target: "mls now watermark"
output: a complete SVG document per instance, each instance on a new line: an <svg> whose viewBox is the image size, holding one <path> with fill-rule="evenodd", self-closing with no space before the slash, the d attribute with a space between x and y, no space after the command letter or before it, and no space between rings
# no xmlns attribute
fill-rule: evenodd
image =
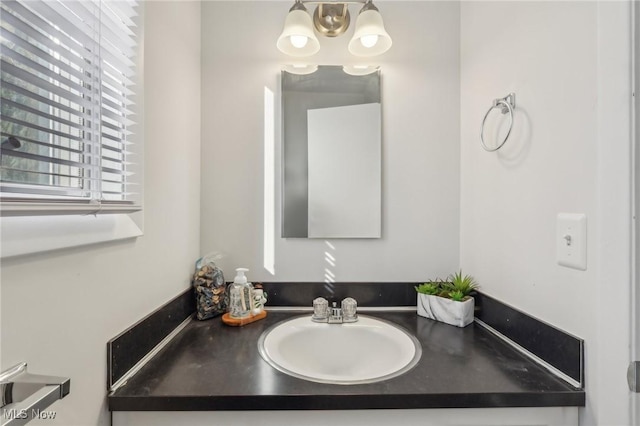
<svg viewBox="0 0 640 426"><path fill-rule="evenodd" d="M29 419L36 419L51 420L55 419L56 415L56 411L51 411L36 409L2 409L2 417L7 420L20 419L20 420Z"/></svg>

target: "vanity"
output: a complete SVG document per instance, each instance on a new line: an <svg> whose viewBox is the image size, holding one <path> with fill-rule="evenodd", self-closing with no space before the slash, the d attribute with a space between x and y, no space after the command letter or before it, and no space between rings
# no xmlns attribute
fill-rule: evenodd
<svg viewBox="0 0 640 426"><path fill-rule="evenodd" d="M227 327L217 318L199 321L188 318L138 370L130 376L123 372L127 365L139 364L135 359L123 360L127 345L136 342L138 347L154 342L142 342L141 336L154 335L154 323L177 321L180 314L189 311L190 292L185 293L109 342L109 373L112 390L108 396L109 409L113 412L114 425L142 425L205 424L244 425L254 421L260 424L324 424L331 419L341 423L376 425L398 424L517 425L578 425L578 407L585 405L585 391L561 379L514 347L477 317L493 322L494 312L477 315L476 322L462 329L417 316L410 306L412 283L394 283L396 290L396 306L383 306L374 283L337 285L336 300L346 292L364 291L358 313L366 317L389 322L415 337L422 353L418 363L403 374L373 383L341 384L318 383L286 374L273 367L260 356L258 342L265 331L283 321L302 316L311 320L311 311L289 304L320 288L321 284L297 283L265 284L271 302L266 319L241 327ZM565 351L567 360L575 355L575 343L579 348L579 362L582 363L582 341L541 323L536 332L537 340L549 337L556 350ZM519 312L507 310L508 322L531 323L531 318ZM500 303L484 295L479 308L494 311ZM569 367L568 374L581 373L582 365ZM326 346L328 352L340 352L340 347ZM177 311L167 306L181 304ZM297 286L299 291L291 292L292 286ZM397 291L402 285L407 291Z"/></svg>

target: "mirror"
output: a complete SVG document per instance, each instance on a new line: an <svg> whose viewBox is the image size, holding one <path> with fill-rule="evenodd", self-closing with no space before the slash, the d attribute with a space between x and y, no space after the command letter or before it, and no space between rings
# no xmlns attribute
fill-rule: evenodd
<svg viewBox="0 0 640 426"><path fill-rule="evenodd" d="M302 75L282 71L283 154L282 237L289 238L381 238L381 112L379 72L358 76L345 73L342 66L320 66L314 73Z"/></svg>

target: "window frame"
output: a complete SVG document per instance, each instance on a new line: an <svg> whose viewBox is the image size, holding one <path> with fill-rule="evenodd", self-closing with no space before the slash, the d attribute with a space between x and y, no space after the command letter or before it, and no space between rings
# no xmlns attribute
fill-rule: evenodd
<svg viewBox="0 0 640 426"><path fill-rule="evenodd" d="M27 193L18 193L14 196L11 191L3 192L0 198L0 218L20 216L94 215L111 214L124 214L142 211L143 191L143 160L142 131L143 127L142 60L144 33L144 1L138 1L136 7L137 17L130 18L136 22L135 64L133 68L133 87L138 88L132 97L135 108L133 112L137 121L125 129L132 133L122 142L123 146L132 142L126 149L130 157L135 157L135 164L125 164L128 159L123 161L123 174L131 174L138 176L133 183L123 181L122 185L136 185L136 194L121 201L105 200L101 188L100 195L86 198L43 197ZM102 76L109 66L101 61L99 66L91 67L96 75L89 75L87 84L99 86L100 90L92 104L92 109L101 111L99 116L94 120L100 124L93 133L99 135L99 142L88 143L99 148L105 146L106 140L103 135L102 112L105 108L101 88L103 87ZM97 169L100 174L99 181L104 182L102 162L106 160L101 151L92 155L100 159ZM87 160L85 157L82 161L86 170L90 169L94 160ZM98 7L102 8L104 4L114 3L108 0L99 0ZM56 121L49 121L49 128L54 129ZM101 21L96 21L100 29L105 24ZM89 182L84 175L77 178ZM83 138L85 146L88 140L86 134ZM108 43L101 38L100 46ZM48 187L54 188L56 186L44 185L44 191ZM52 180L59 177L51 174ZM2 140L7 140L3 133ZM128 116L125 120L131 120Z"/></svg>
<svg viewBox="0 0 640 426"><path fill-rule="evenodd" d="M137 162L129 167L137 176L137 199L134 205L116 205L104 202L99 204L91 203L74 203L16 200L10 202L0 200L0 258L4 259L33 254L115 241L128 241L144 235L144 87L143 80L145 3L140 0L137 11L138 39L134 82L137 89L134 96L136 121L131 128L131 150Z"/></svg>

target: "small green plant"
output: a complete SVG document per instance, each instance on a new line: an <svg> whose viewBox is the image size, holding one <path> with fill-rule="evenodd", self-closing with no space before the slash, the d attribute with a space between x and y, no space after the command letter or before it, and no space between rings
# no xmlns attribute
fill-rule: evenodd
<svg viewBox="0 0 640 426"><path fill-rule="evenodd" d="M449 293L458 292L462 293L464 297L469 296L471 292L477 289L479 286L473 277L469 275L463 275L461 270L456 273L452 274L448 277L448 282L447 286Z"/></svg>
<svg viewBox="0 0 640 426"><path fill-rule="evenodd" d="M449 298L454 301L463 301L466 297L463 293L462 291L456 290L455 291L451 291L449 294Z"/></svg>
<svg viewBox="0 0 640 426"><path fill-rule="evenodd" d="M479 286L471 275L463 275L461 270L456 273L450 274L447 280L437 279L428 281L415 287L415 289L418 293L437 296L450 299L456 301L463 301L469 298L471 293L476 290Z"/></svg>
<svg viewBox="0 0 640 426"><path fill-rule="evenodd" d="M425 282L425 283L418 285L420 286L415 286L415 288L418 293L430 295L436 295L441 292L440 283L436 282Z"/></svg>

